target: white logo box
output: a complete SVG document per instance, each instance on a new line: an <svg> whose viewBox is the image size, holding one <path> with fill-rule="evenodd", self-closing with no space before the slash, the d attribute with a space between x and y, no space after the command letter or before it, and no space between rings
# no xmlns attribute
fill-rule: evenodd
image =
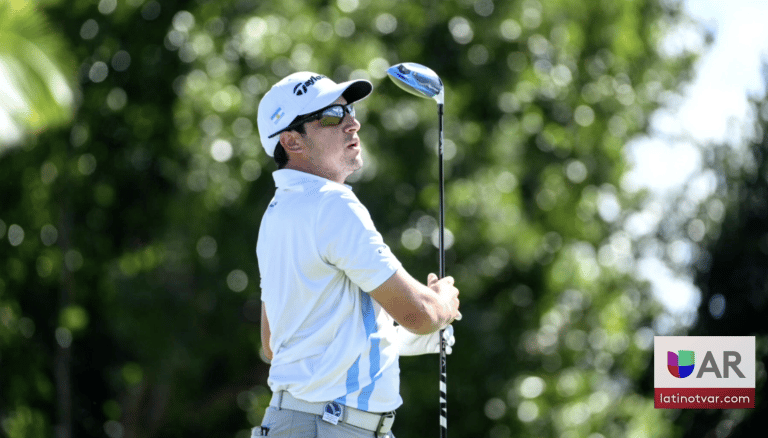
<svg viewBox="0 0 768 438"><path fill-rule="evenodd" d="M755 352L755 336L654 336L654 388L754 388L756 359ZM683 378L674 377L667 368L668 351L677 354L679 350L694 351L694 370L690 376ZM741 359L737 366L745 378L740 377L731 367L728 378L725 378L724 352L738 352ZM710 369L716 366L721 377L717 377L715 372L711 370L705 370L700 378L698 377L708 352L711 352L714 362L708 361L706 365ZM729 361L734 362L734 356L730 355Z"/></svg>

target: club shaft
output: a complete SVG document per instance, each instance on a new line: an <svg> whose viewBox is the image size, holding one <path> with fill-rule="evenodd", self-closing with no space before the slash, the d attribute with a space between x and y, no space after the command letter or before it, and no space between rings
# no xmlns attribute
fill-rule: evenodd
<svg viewBox="0 0 768 438"><path fill-rule="evenodd" d="M439 199L439 233L438 237L439 267L439 278L445 277L445 230L444 185L443 121L444 105L439 102L438 107L439 130L438 159ZM446 364L447 360L446 349L446 342L443 336L443 330L440 330L440 434L440 438L447 438L447 375Z"/></svg>

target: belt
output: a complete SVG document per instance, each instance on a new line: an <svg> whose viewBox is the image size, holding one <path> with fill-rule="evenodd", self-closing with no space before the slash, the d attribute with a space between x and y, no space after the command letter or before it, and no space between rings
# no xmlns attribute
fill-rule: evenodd
<svg viewBox="0 0 768 438"><path fill-rule="evenodd" d="M395 417L395 412L379 413L373 413L345 406L335 401L329 402L308 402L297 399L286 391L280 391L273 394L270 405L279 409L284 409L297 411L320 416L325 421L335 424L340 421L363 429L375 432L377 434L385 434L391 430Z"/></svg>

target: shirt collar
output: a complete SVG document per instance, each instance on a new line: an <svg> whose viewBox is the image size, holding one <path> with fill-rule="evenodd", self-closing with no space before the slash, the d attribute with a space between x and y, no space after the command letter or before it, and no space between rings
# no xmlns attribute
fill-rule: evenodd
<svg viewBox="0 0 768 438"><path fill-rule="evenodd" d="M340 184L322 177L312 174L292 169L280 169L272 173L277 188L295 191L303 191L305 186L312 184L329 184L341 186L352 191L352 187L346 184Z"/></svg>

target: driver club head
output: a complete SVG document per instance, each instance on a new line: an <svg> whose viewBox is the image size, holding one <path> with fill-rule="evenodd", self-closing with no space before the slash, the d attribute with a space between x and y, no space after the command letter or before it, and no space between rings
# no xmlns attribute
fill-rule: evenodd
<svg viewBox="0 0 768 438"><path fill-rule="evenodd" d="M397 86L414 95L425 98L430 98L436 100L438 104L443 104L444 100L444 89L442 81L434 71L427 67L417 63L409 62L405 62L391 66L387 70L387 74Z"/></svg>

